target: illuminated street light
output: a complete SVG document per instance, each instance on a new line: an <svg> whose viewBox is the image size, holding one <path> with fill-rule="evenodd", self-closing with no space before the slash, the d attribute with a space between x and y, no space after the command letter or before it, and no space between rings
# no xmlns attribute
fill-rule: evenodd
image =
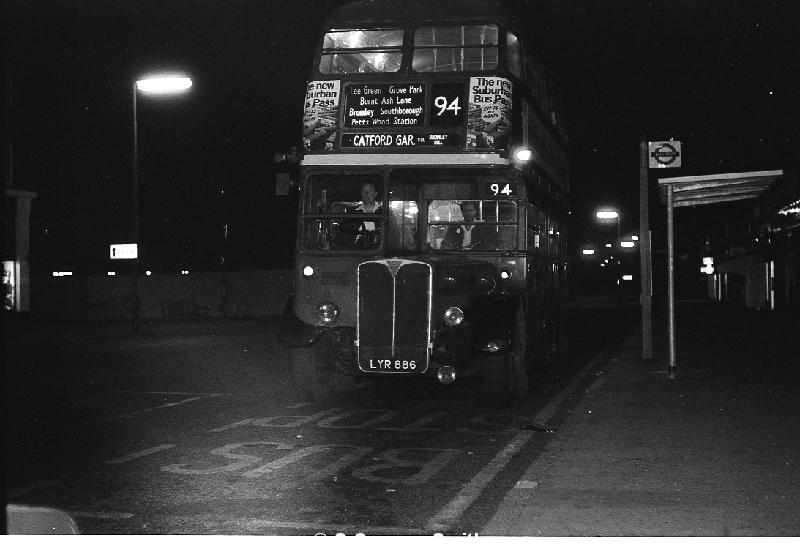
<svg viewBox="0 0 800 560"><path fill-rule="evenodd" d="M599 219L618 219L619 215L617 211L597 211L595 216Z"/></svg>
<svg viewBox="0 0 800 560"><path fill-rule="evenodd" d="M583 249L582 252L583 255L593 255L595 254L595 250L593 249Z"/></svg>
<svg viewBox="0 0 800 560"><path fill-rule="evenodd" d="M161 76L154 76L136 81L136 86L139 91L148 94L164 95L180 93L192 87L192 81L188 76L174 75L165 75Z"/></svg>
<svg viewBox="0 0 800 560"><path fill-rule="evenodd" d="M598 210L596 213L596 218L603 221L608 220L616 220L617 232L618 244L620 240L620 215L618 211L611 209L605 209L603 210Z"/></svg>
<svg viewBox="0 0 800 560"><path fill-rule="evenodd" d="M633 248L635 245L634 241L621 241L619 245L623 248Z"/></svg>
<svg viewBox="0 0 800 560"><path fill-rule="evenodd" d="M133 181L132 188L133 192L132 209L133 231L133 242L138 248L139 238L139 229L138 225L139 217L138 148L137 95L139 91L147 95L173 95L186 92L192 85L192 80L184 75L170 75L153 75L134 81L132 92L132 109L133 151L132 155L133 163ZM133 290L133 297L131 314L133 332L139 331L140 300L139 295L139 260L138 251L133 260L132 272Z"/></svg>

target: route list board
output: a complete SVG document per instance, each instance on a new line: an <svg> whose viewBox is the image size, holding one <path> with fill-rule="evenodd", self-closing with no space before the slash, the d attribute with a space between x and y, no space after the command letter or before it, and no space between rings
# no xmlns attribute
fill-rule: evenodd
<svg viewBox="0 0 800 560"><path fill-rule="evenodd" d="M344 126L350 128L401 127L421 127L424 123L425 95L425 87L423 83L403 83L401 84L351 84L346 86L346 95L344 113Z"/></svg>

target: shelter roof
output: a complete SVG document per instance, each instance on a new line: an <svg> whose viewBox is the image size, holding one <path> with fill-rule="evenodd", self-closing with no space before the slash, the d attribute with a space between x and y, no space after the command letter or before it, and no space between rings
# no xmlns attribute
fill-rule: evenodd
<svg viewBox="0 0 800 560"><path fill-rule="evenodd" d="M674 207L683 207L751 199L757 198L773 185L783 174L782 170L765 171L708 175L661 178L658 181L660 198L662 202L666 203L668 186L673 186L673 195Z"/></svg>

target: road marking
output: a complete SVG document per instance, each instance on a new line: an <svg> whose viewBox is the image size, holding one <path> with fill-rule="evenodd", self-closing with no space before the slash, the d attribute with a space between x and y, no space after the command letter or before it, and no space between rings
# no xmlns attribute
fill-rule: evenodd
<svg viewBox="0 0 800 560"><path fill-rule="evenodd" d="M69 513L72 517L106 519L129 519L134 517L135 513L119 512L98 512L76 511L70 511Z"/></svg>
<svg viewBox="0 0 800 560"><path fill-rule="evenodd" d="M495 456L439 513L428 521L425 527L431 531L442 531L450 528L479 496L489 484L505 467L514 455L527 444L534 434L528 430L517 434L510 443Z"/></svg>
<svg viewBox="0 0 800 560"><path fill-rule="evenodd" d="M226 525L234 524L238 527L243 526L265 527L275 529L289 529L303 531L307 531L311 534L332 536L338 533L342 533L346 535L367 534L394 535L392 536L430 535L429 531L421 529L402 527L372 526L364 526L360 527L345 525L268 520L264 519L242 519L238 520L226 521Z"/></svg>
<svg viewBox="0 0 800 560"><path fill-rule="evenodd" d="M124 390L105 390L99 392L106 393L140 394L171 395L192 395L214 397L224 395L219 393L210 393L190 392L168 391L146 391Z"/></svg>
<svg viewBox="0 0 800 560"><path fill-rule="evenodd" d="M7 497L11 499L15 499L18 497L32 493L40 489L49 487L57 485L62 482L55 480L47 480L25 487L21 488L17 490L13 490L8 492Z"/></svg>
<svg viewBox="0 0 800 560"><path fill-rule="evenodd" d="M106 464L120 464L162 451L168 449L174 448L178 444L165 444L150 448L111 460L105 461Z"/></svg>
<svg viewBox="0 0 800 560"><path fill-rule="evenodd" d="M538 481L519 480L515 485L515 489L534 489L538 487Z"/></svg>
<svg viewBox="0 0 800 560"><path fill-rule="evenodd" d="M321 428L340 429L361 429L373 426L387 421L400 414L400 410L370 409L362 409L358 410L346 411L319 421L316 425ZM384 413L372 419L359 424L338 424L339 421L350 416L364 413Z"/></svg>
<svg viewBox="0 0 800 560"><path fill-rule="evenodd" d="M424 431L442 431L442 428L425 428L424 425L432 423L435 420L447 414L444 412L436 412L425 416L411 423L401 427L382 427L377 429L381 431L415 431L419 432Z"/></svg>
<svg viewBox="0 0 800 560"><path fill-rule="evenodd" d="M564 400L570 396L574 391L577 385L603 360L610 345L606 345L572 380L568 386L566 387L551 401L547 405L533 420L532 424L539 428L545 428L547 424L557 412Z"/></svg>
<svg viewBox="0 0 800 560"><path fill-rule="evenodd" d="M222 466L193 469L186 468L187 463L179 464L172 464L160 467L162 471L178 474L199 475L226 473L251 467L262 461L263 457L241 453L232 452L241 448L266 447L272 447L278 450L290 451L295 449L294 444L286 444L278 442L256 441L246 441L228 444L210 451L211 455L219 456L233 460L233 462Z"/></svg>
<svg viewBox="0 0 800 560"><path fill-rule="evenodd" d="M327 467L316 471L310 478L317 480L331 477L347 466L359 460L372 451L372 447L359 447L343 444L328 444L324 445L316 445L300 448L278 459L265 464L253 470L243 473L245 477L252 478L259 477L285 467L312 455L338 449L348 449L355 448L352 452L339 459Z"/></svg>
<svg viewBox="0 0 800 560"><path fill-rule="evenodd" d="M261 418L248 418L234 422L230 424L209 430L210 434L229 430L235 428L250 425L268 428L268 427L289 428L296 428L302 425L316 421L328 415L336 413L341 409L334 408L319 412L313 415L293 416L276 416ZM280 422L285 419L291 420L287 421Z"/></svg>
<svg viewBox="0 0 800 560"><path fill-rule="evenodd" d="M129 418L135 415L150 412L161 409L178 406L191 402L204 399L218 397L223 395L214 393L216 394L202 394L201 396L197 396L181 400L181 401L168 403L154 407L136 410L129 413L111 417L100 420L98 423L101 423L124 418Z"/></svg>
<svg viewBox="0 0 800 560"><path fill-rule="evenodd" d="M369 447L356 447L351 453L347 454L325 468L319 469L309 477L313 481L322 481L332 479L339 472L346 467L358 461L372 451L374 450Z"/></svg>
<svg viewBox="0 0 800 560"><path fill-rule="evenodd" d="M356 469L351 472L351 476L367 481L392 484L397 483L413 486L421 485L427 482L462 451L455 449L423 448L401 448L399 449L392 449L382 452L379 456L380 463ZM382 471L394 472L398 469L416 468L417 472L411 476L401 477L383 477L375 474ZM402 453L431 452L435 453L434 457L426 461L405 459L400 457Z"/></svg>

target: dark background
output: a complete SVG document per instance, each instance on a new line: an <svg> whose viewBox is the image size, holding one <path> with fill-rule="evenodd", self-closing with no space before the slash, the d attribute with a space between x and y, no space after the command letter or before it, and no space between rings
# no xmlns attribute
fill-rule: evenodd
<svg viewBox="0 0 800 560"><path fill-rule="evenodd" d="M216 269L224 252L228 269L256 269L291 266L295 215L286 197L276 197L274 154L298 142L305 83L320 18L326 8L341 3L333 0L48 0L5 0L4 67L7 130L13 149L13 186L38 192L32 212L32 271L72 270L77 274L109 271L108 245L131 240L131 101L133 80L153 70L179 69L194 78L190 94L172 99L139 97L140 227L143 266L158 272ZM591 217L600 204L620 208L623 234L638 229L638 142L643 131L652 140L676 139L683 142L683 168L660 176L782 169L796 173L799 154L800 9L794 0L546 0L508 1L525 19L551 71L558 76L566 108L572 164L573 249L607 231ZM224 224L230 226L223 248Z"/></svg>

